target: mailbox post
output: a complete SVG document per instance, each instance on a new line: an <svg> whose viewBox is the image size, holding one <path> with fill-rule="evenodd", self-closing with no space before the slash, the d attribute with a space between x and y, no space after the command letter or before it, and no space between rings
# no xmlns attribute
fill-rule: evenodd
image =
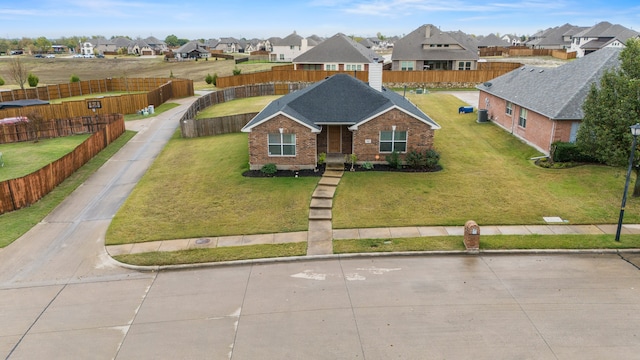
<svg viewBox="0 0 640 360"><path fill-rule="evenodd" d="M477 223L472 220L470 220L465 223L464 232L464 244L467 251L475 252L479 252L479 247L480 229Z"/></svg>

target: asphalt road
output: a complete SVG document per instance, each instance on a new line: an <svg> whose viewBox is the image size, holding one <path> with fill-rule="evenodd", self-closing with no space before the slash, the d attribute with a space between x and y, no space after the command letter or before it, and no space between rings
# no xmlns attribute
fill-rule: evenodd
<svg viewBox="0 0 640 360"><path fill-rule="evenodd" d="M187 269L178 271L140 272L120 267L104 252L104 236L110 220L176 128L183 105L148 121L126 124L141 131L133 140L40 224L9 247L0 250L0 354L9 359L453 359L570 359L637 358L640 351L640 275L637 254L563 254L370 257L309 259Z"/></svg>

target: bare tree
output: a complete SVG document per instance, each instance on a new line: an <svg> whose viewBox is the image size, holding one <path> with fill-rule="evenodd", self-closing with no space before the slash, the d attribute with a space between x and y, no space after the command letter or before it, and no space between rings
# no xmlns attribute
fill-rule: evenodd
<svg viewBox="0 0 640 360"><path fill-rule="evenodd" d="M19 56L14 56L11 60L9 69L9 73L12 78L18 84L19 84L21 89L24 90L24 86L27 81L29 73L28 69Z"/></svg>
<svg viewBox="0 0 640 360"><path fill-rule="evenodd" d="M32 132L35 138L34 143L39 142L44 124L44 119L42 115L34 111L27 115L28 120L27 125L28 129Z"/></svg>

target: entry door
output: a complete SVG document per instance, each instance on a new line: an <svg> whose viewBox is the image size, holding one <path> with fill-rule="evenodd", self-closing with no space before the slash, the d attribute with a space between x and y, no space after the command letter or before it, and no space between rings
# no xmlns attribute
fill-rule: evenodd
<svg viewBox="0 0 640 360"><path fill-rule="evenodd" d="M328 126L328 149L327 153L342 153L341 144L341 138L342 126Z"/></svg>

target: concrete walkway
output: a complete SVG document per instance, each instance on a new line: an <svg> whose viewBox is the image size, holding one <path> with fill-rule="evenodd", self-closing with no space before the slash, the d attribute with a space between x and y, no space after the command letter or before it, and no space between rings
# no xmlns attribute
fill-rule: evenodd
<svg viewBox="0 0 640 360"><path fill-rule="evenodd" d="M189 239L170 240L131 244L107 246L108 253L113 256L124 254L131 254L160 251L174 251L186 249L209 248L263 244L272 244L291 243L309 241L308 255L332 254L332 248L330 236L334 240L383 239L414 237L449 236L464 236L464 226L425 226L391 227L344 229L331 229L331 222L326 220L309 221L309 231L269 234L226 236ZM547 225L480 225L481 235L565 235L572 234L597 235L606 234L615 235L616 229L616 224L590 225L578 225L551 224ZM622 226L622 234L640 234L640 224L628 224Z"/></svg>

